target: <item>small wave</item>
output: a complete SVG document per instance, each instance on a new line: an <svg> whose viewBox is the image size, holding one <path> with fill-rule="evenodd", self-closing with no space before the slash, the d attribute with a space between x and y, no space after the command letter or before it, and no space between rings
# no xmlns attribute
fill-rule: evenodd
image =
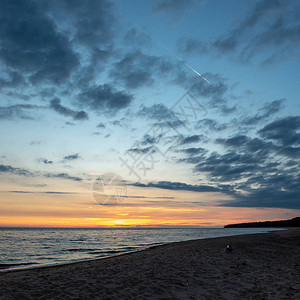
<svg viewBox="0 0 300 300"><path fill-rule="evenodd" d="M22 266L31 265L38 264L36 263L33 262L29 263L4 263L0 264L0 269L4 269L8 268Z"/></svg>
<svg viewBox="0 0 300 300"><path fill-rule="evenodd" d="M65 249L61 250L63 252L85 252L92 251L95 249L83 248L73 248L69 249Z"/></svg>

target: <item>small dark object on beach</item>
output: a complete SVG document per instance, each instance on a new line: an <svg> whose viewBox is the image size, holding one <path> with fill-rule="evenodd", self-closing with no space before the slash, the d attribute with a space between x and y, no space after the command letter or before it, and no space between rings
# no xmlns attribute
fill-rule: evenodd
<svg viewBox="0 0 300 300"><path fill-rule="evenodd" d="M232 246L228 244L226 247L226 252L232 252L233 250Z"/></svg>

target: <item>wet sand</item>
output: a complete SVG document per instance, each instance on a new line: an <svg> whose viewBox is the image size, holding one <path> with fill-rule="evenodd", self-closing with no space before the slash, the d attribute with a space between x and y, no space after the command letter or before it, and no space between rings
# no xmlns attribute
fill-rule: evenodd
<svg viewBox="0 0 300 300"><path fill-rule="evenodd" d="M0 299L300 299L300 229L291 229L286 231L199 240L175 243L155 247L144 251L103 259L52 267L0 273ZM229 253L225 251L227 243L233 246L233 251Z"/></svg>

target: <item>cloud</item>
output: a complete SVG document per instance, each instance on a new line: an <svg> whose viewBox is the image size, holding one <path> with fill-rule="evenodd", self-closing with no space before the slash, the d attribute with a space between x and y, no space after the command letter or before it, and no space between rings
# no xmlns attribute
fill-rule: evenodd
<svg viewBox="0 0 300 300"><path fill-rule="evenodd" d="M65 156L63 159L66 160L70 161L71 160L76 160L80 158L81 158L78 153L74 154L73 154Z"/></svg>
<svg viewBox="0 0 300 300"><path fill-rule="evenodd" d="M9 1L5 0L1 2L0 19L0 35L1 49L0 51L2 63L9 69L20 72L29 76L32 83L47 82L58 84L68 79L73 71L79 64L77 54L73 51L69 41L65 36L58 31L53 21L48 17L47 12L40 7L36 2L28 0Z"/></svg>
<svg viewBox="0 0 300 300"><path fill-rule="evenodd" d="M148 134L147 134L143 136L141 143L141 145L145 146L148 145L152 145L160 142L161 138L162 138L162 134L159 134L159 135L155 137L156 136L152 136Z"/></svg>
<svg viewBox="0 0 300 300"><path fill-rule="evenodd" d="M90 47L95 47L103 45L111 44L113 39L113 31L114 25L117 21L113 13L113 6L111 2L107 0L97 0L99 1L89 0L84 1L78 0L71 0L73 1L65 0L56 0L52 1L48 1L44 4L51 12L55 14L55 17L63 20L67 19L71 24L74 35L74 40L77 42Z"/></svg>
<svg viewBox="0 0 300 300"><path fill-rule="evenodd" d="M18 118L26 120L34 120L34 117L26 112L24 111L31 110L43 109L46 107L30 104L17 104L13 105L4 107L0 107L0 119L11 120Z"/></svg>
<svg viewBox="0 0 300 300"><path fill-rule="evenodd" d="M193 136L182 137L181 141L180 142L181 145L191 144L192 143L196 143L202 141L203 141L204 136L200 135L191 135Z"/></svg>
<svg viewBox="0 0 300 300"><path fill-rule="evenodd" d="M74 119L72 120L87 120L88 118L88 116L86 112L82 111L75 111L70 109L66 107L61 105L61 103L60 99L56 98L50 101L50 107L58 113L65 116L70 116Z"/></svg>
<svg viewBox="0 0 300 300"><path fill-rule="evenodd" d="M63 194L61 195L68 194L76 194L72 192L66 192L50 191L8 191L8 193L26 194L59 194L57 195Z"/></svg>
<svg viewBox="0 0 300 300"><path fill-rule="evenodd" d="M207 128L211 131L218 132L227 129L228 125L226 124L220 124L216 121L212 119L203 119L198 121L195 127L196 129L200 129Z"/></svg>
<svg viewBox="0 0 300 300"><path fill-rule="evenodd" d="M104 123L100 123L95 127L105 129L106 127Z"/></svg>
<svg viewBox="0 0 300 300"><path fill-rule="evenodd" d="M132 148L126 151L129 152L130 152L138 154L154 153L157 151L151 146L147 147L141 148L137 148L139 147Z"/></svg>
<svg viewBox="0 0 300 300"><path fill-rule="evenodd" d="M230 55L235 60L242 63L246 63L254 57L260 55L260 62L263 64L269 64L284 60L288 57L299 54L298 47L300 43L300 28L299 19L293 18L293 12L299 10L299 4L295 1L291 1L287 3L283 1L274 0L266 0L262 1L258 1L251 9L246 16L241 17L241 21L234 26L231 26L229 30L220 36L210 41L203 41L195 39L183 38L179 39L179 47L181 51L187 54L196 54L200 55L207 54L214 54L218 56Z"/></svg>
<svg viewBox="0 0 300 300"><path fill-rule="evenodd" d="M126 88L131 89L136 89L142 87L148 87L154 84L156 78L160 78L165 77L176 69L176 65L170 63L168 59L161 57L145 54L140 51L134 51L125 54L118 62L114 64L113 68L110 73L110 77L112 78L117 82L123 83Z"/></svg>
<svg viewBox="0 0 300 300"><path fill-rule="evenodd" d="M14 88L20 85L24 82L24 80L23 76L19 73L15 71L11 71L9 70L6 75L5 77L0 77L0 90L3 88ZM23 97L25 96L23 95L22 95Z"/></svg>
<svg viewBox="0 0 300 300"><path fill-rule="evenodd" d="M126 45L131 45L129 46L136 45L140 47L142 45L146 45L150 44L151 38L144 33L142 31L135 28L132 28L128 30L124 36L123 41Z"/></svg>
<svg viewBox="0 0 300 300"><path fill-rule="evenodd" d="M178 182L163 181L160 181L156 182L150 182L146 184L144 184L137 182L131 185L139 187L147 187L164 189L171 190L183 190L187 191L204 192L217 192L220 190L219 189L212 186L204 185L192 185L184 183Z"/></svg>
<svg viewBox="0 0 300 300"><path fill-rule="evenodd" d="M9 165L6 165L0 164L0 173L9 173L24 176L33 176L34 174L26 169L22 168L16 168Z"/></svg>
<svg viewBox="0 0 300 300"><path fill-rule="evenodd" d="M45 164L53 164L53 161L45 159L41 159L41 161Z"/></svg>
<svg viewBox="0 0 300 300"><path fill-rule="evenodd" d="M209 84L203 80L199 80L199 76L195 76L191 73L177 72L177 78L172 82L184 88L187 92L186 96L190 95L196 100L199 108L202 112L205 117L208 109L212 109L216 110L219 114L224 115L228 115L232 113L236 110L236 106L229 106L228 101L230 99L227 94L229 88L227 83L227 79L220 74L216 73L206 73L202 75L210 80Z"/></svg>
<svg viewBox="0 0 300 300"><path fill-rule="evenodd" d="M252 117L248 117L242 120L241 122L246 125L255 125L259 122L263 120L267 120L267 119L275 114L280 111L283 107L283 102L287 99L279 99L281 100L277 100L270 102L266 103L263 108L260 109L258 113L254 116Z"/></svg>
<svg viewBox="0 0 300 300"><path fill-rule="evenodd" d="M190 156L194 157L196 155L203 154L207 153L207 150L203 148L198 148L192 147L190 148L186 148L179 151L180 152L182 152Z"/></svg>
<svg viewBox="0 0 300 300"><path fill-rule="evenodd" d="M258 132L264 138L276 142L282 146L291 146L300 145L300 135L298 132L300 129L300 116L290 117L284 118L273 122L267 125Z"/></svg>
<svg viewBox="0 0 300 300"><path fill-rule="evenodd" d="M209 149L194 147L182 149L175 151L185 156L177 159L178 163L187 163L193 166L194 173L204 178L221 193L231 196L232 200L220 201L219 205L231 207L270 207L300 209L299 199L300 157L300 117L296 116L288 116L271 122L250 135L239 134L229 137L220 137L215 139L215 143L223 147L214 152ZM265 105L256 116L259 120L263 114L266 118L277 112L281 106L281 101L275 102L270 105Z"/></svg>
<svg viewBox="0 0 300 300"><path fill-rule="evenodd" d="M112 113L116 112L129 106L133 99L133 95L129 94L124 91L119 91L114 88L108 84L101 85L95 86L88 88L84 91L78 95L78 103L83 106L87 107L92 110L97 111L102 111Z"/></svg>
<svg viewBox="0 0 300 300"><path fill-rule="evenodd" d="M246 17L240 24L237 31L241 32L252 26L256 25L259 21L263 19L269 14L277 10L280 10L282 6L282 1L276 0L264 0L262 1L258 1L254 7Z"/></svg>
<svg viewBox="0 0 300 300"><path fill-rule="evenodd" d="M137 114L139 116L144 117L151 120L162 121L162 120L173 121L177 121L178 119L174 113L170 110L163 104L159 103L160 104L153 104L152 106L148 107L147 107L143 105L140 108L140 109Z"/></svg>
<svg viewBox="0 0 300 300"><path fill-rule="evenodd" d="M226 202L222 201L220 205L222 206L235 207L274 207L281 208L300 209L299 194L300 190L299 183L300 175L299 177L299 172L281 172L281 174L267 174L264 176L259 176L245 183L244 189L248 192L245 194L238 194L234 200ZM254 181L260 184L260 187L254 189L249 187L252 181Z"/></svg>
<svg viewBox="0 0 300 300"><path fill-rule="evenodd" d="M53 173L47 173L43 176L50 178L59 178L71 180L76 181L82 181L82 178L74 176L70 176L69 174L65 173L61 173L57 174Z"/></svg>
<svg viewBox="0 0 300 300"><path fill-rule="evenodd" d="M3 173L3 174L8 173L21 176L32 177L38 177L55 178L59 178L71 180L76 181L82 181L82 178L81 178L74 176L70 176L69 174L65 173L58 173L60 174L52 173L43 173L38 171L32 172L26 169L22 168L16 168L9 165L6 165L0 164L0 174Z"/></svg>

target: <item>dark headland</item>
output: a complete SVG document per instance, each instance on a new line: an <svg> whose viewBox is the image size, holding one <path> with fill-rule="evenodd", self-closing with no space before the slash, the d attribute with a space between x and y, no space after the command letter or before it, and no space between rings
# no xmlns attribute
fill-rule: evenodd
<svg viewBox="0 0 300 300"><path fill-rule="evenodd" d="M224 228L246 228L265 227L300 227L300 217L295 217L295 218L288 220L268 221L260 222L242 223L225 225Z"/></svg>

